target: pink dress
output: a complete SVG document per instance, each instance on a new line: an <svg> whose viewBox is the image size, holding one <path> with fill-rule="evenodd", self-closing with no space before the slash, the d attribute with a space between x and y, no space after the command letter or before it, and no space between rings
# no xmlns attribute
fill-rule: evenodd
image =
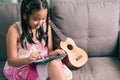
<svg viewBox="0 0 120 80"><path fill-rule="evenodd" d="M47 72L48 63L44 64L32 65L25 65L21 67L15 67L8 65L8 64L7 60L3 70L4 74L8 80L46 80L48 76L48 70ZM18 45L18 57L23 58L28 57L30 56L32 52L42 52L41 54L43 57L48 56L48 49L49 48L45 47L45 42L43 39L42 42L36 41L36 43L34 44L29 44L26 39L23 41L27 42L26 46L27 47L23 49L20 44L19 42ZM68 80L72 79L72 73L63 63L63 69L68 79ZM21 26L20 22L16 22L16 24L17 24L20 31L20 33L22 33Z"/></svg>

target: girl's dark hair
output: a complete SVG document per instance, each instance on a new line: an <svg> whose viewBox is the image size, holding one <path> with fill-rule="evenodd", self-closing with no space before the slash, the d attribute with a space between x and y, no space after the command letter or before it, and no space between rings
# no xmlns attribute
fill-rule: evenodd
<svg viewBox="0 0 120 80"><path fill-rule="evenodd" d="M46 0L23 0L21 4L21 22L22 30L22 34L20 39L21 45L23 48L27 45L26 44L24 41L26 38L27 40L30 44L34 44L36 43L32 40L33 34L31 28L31 26L29 24L29 16L35 11L37 11L41 9L47 9L48 12L48 5L48 4ZM42 25L36 32L38 33L38 35L37 39L41 42L41 41L43 38L46 42L46 46L48 43L48 34L47 36L48 28L48 17L49 11L47 15L46 22L46 28L47 26L46 31L45 33ZM26 20L22 17L26 14L27 17Z"/></svg>

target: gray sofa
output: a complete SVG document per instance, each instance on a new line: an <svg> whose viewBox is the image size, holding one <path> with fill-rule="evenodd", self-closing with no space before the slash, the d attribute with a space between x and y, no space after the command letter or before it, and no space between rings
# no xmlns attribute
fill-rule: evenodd
<svg viewBox="0 0 120 80"><path fill-rule="evenodd" d="M71 37L75 42L78 47L84 49L87 53L89 58L86 64L81 67L81 68L74 70L72 70L73 74L73 79L71 80L120 80L120 40L119 21L119 2L116 0L50 0L52 1L50 7L51 18L52 20L66 37ZM20 20L20 4L16 3L12 3L2 4L1 2L0 7L0 80L6 80L2 72L6 58L6 49L5 38L8 27L15 21ZM53 30L53 35L54 41L53 39L54 44L54 48L57 48L58 44L60 40Z"/></svg>

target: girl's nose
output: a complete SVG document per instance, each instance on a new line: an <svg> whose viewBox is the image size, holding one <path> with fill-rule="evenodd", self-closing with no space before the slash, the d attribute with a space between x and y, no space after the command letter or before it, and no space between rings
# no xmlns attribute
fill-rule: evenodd
<svg viewBox="0 0 120 80"><path fill-rule="evenodd" d="M43 21L41 20L37 23L41 25L42 23L43 25Z"/></svg>
<svg viewBox="0 0 120 80"><path fill-rule="evenodd" d="M45 22L42 20L40 20L39 23L41 25Z"/></svg>

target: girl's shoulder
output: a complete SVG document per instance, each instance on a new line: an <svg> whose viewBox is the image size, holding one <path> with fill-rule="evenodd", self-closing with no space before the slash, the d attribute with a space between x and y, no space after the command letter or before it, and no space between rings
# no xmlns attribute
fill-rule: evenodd
<svg viewBox="0 0 120 80"><path fill-rule="evenodd" d="M14 23L9 27L8 32L17 32L17 25Z"/></svg>
<svg viewBox="0 0 120 80"><path fill-rule="evenodd" d="M17 37L21 36L20 35L20 32L18 27L16 23L14 23L8 28L7 35L13 35Z"/></svg>
<svg viewBox="0 0 120 80"><path fill-rule="evenodd" d="M19 33L19 29L17 24L15 23L17 22L13 23L9 28L8 31L12 32Z"/></svg>

